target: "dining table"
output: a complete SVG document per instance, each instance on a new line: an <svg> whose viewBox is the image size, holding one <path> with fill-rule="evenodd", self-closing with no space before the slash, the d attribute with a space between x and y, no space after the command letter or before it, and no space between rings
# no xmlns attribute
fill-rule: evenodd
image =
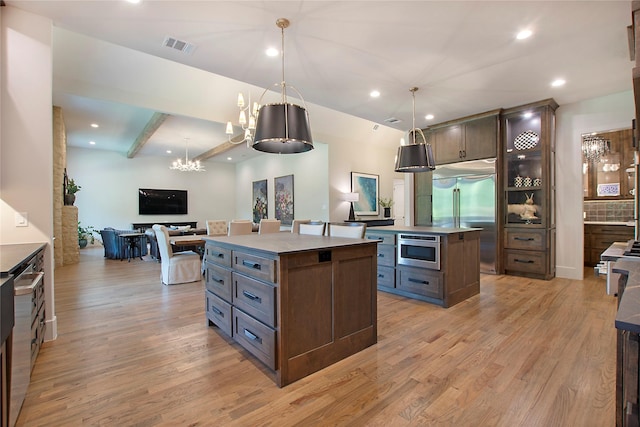
<svg viewBox="0 0 640 427"><path fill-rule="evenodd" d="M203 239L206 235L182 235L178 236L170 236L169 240L172 248L178 251L184 250L188 248L193 249L202 256L204 252L204 248L205 242Z"/></svg>

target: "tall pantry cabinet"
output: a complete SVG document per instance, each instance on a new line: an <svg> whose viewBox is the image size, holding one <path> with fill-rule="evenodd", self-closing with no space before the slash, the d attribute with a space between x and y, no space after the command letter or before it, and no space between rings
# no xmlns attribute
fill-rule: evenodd
<svg viewBox="0 0 640 427"><path fill-rule="evenodd" d="M504 254L503 263L506 274L518 275L549 280L555 276L555 248L556 233L555 200L556 189L555 174L555 111L559 105L552 99L503 110L502 114L504 167Z"/></svg>

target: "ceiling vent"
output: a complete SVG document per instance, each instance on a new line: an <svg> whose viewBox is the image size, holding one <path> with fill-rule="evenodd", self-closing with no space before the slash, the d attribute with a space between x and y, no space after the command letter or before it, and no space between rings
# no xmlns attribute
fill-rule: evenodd
<svg viewBox="0 0 640 427"><path fill-rule="evenodd" d="M396 124L401 122L401 120L393 117L392 117L384 120L385 123L392 124Z"/></svg>
<svg viewBox="0 0 640 427"><path fill-rule="evenodd" d="M179 51L186 54L190 54L195 48L195 46L185 41L179 40L175 38L170 36L166 36L164 40L162 45L169 48Z"/></svg>

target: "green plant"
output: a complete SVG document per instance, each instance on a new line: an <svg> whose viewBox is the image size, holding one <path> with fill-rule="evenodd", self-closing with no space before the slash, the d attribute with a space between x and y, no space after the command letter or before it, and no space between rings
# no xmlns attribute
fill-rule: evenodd
<svg viewBox="0 0 640 427"><path fill-rule="evenodd" d="M384 208L390 208L392 207L394 203L392 199L390 198L379 198L378 201L379 205Z"/></svg>
<svg viewBox="0 0 640 427"><path fill-rule="evenodd" d="M74 179L69 179L66 188L67 194L74 194L79 191L80 191L81 187L75 183Z"/></svg>
<svg viewBox="0 0 640 427"><path fill-rule="evenodd" d="M95 242L94 234L92 234L97 232L93 226L90 226L82 227L80 221L78 223L78 240L80 240L84 239L88 241L92 244Z"/></svg>

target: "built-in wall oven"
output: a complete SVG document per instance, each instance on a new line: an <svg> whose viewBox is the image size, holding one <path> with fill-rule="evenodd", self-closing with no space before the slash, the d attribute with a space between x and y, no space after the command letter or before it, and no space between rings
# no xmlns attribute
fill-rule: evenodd
<svg viewBox="0 0 640 427"><path fill-rule="evenodd" d="M397 264L430 269L440 270L440 236L427 235L399 234L397 245Z"/></svg>

